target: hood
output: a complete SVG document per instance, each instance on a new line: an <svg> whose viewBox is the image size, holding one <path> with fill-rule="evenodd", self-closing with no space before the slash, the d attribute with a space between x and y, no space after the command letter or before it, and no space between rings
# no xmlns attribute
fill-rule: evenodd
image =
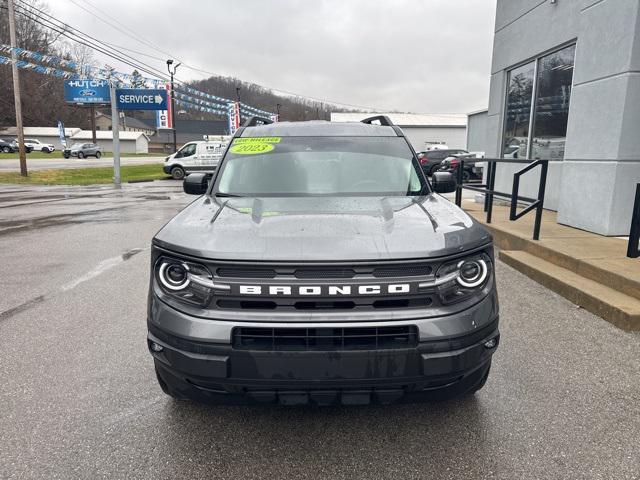
<svg viewBox="0 0 640 480"><path fill-rule="evenodd" d="M268 261L337 261L429 258L453 254L486 244L492 239L484 228L455 205L436 194L421 197L363 197L213 198L205 196L199 198L181 212L159 231L154 240L157 245L177 252L210 259Z"/></svg>

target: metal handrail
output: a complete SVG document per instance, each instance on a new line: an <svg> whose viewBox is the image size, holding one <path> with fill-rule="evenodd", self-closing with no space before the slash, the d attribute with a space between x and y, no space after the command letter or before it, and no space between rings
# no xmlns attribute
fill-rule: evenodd
<svg viewBox="0 0 640 480"><path fill-rule="evenodd" d="M471 185L463 185L463 179L464 159L460 158L456 172L457 182L455 196L456 205L461 206L463 188L485 194L484 210L487 214L486 223L490 224L492 219L493 197L496 196L510 199L510 220L515 221L534 209L536 210L536 217L534 223L533 240L539 240L544 201L549 160L499 159L477 159L487 163L487 184ZM496 163L518 163L527 164L527 166L514 174L513 186L511 194L495 190ZM519 195L519 182L520 176L538 166L541 166L541 172L537 198L524 197ZM527 202L530 204L522 211L517 213L517 202Z"/></svg>
<svg viewBox="0 0 640 480"><path fill-rule="evenodd" d="M640 257L640 182L636 186L636 190L631 222L630 232L627 251L627 257L632 258L636 258Z"/></svg>

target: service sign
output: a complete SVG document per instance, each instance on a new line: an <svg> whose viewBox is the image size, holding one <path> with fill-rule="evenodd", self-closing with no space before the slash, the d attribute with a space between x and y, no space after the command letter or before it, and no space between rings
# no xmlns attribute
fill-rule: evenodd
<svg viewBox="0 0 640 480"><path fill-rule="evenodd" d="M116 94L117 108L120 110L167 110L167 93L165 89L116 89Z"/></svg>
<svg viewBox="0 0 640 480"><path fill-rule="evenodd" d="M65 101L71 103L102 103L106 104L110 103L109 83L105 80L101 80L85 79L83 80L67 80L64 87L65 97Z"/></svg>

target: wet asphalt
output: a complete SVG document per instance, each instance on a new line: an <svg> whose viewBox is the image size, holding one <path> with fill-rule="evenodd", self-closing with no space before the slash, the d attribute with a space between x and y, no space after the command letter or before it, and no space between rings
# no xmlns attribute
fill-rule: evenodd
<svg viewBox="0 0 640 480"><path fill-rule="evenodd" d="M623 332L498 262L497 270L501 308L502 339L487 386L473 397L441 403L377 407L294 408L276 407L213 407L169 399L158 388L145 342L145 305L148 282L149 244L153 234L190 200L171 181L128 185L121 193L101 186L87 188L0 186L0 478L353 478L640 479L640 334Z"/></svg>

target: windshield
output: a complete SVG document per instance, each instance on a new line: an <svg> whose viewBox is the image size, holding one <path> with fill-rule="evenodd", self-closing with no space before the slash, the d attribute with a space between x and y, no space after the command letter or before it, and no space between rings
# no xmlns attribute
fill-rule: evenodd
<svg viewBox="0 0 640 480"><path fill-rule="evenodd" d="M235 138L227 153L217 183L217 194L240 196L398 196L421 195L424 187L423 179L417 172L412 153L405 139L400 137L259 137L249 138Z"/></svg>
<svg viewBox="0 0 640 480"><path fill-rule="evenodd" d="M74 148L82 148L83 144L77 143L76 143L71 146L72 150Z"/></svg>

